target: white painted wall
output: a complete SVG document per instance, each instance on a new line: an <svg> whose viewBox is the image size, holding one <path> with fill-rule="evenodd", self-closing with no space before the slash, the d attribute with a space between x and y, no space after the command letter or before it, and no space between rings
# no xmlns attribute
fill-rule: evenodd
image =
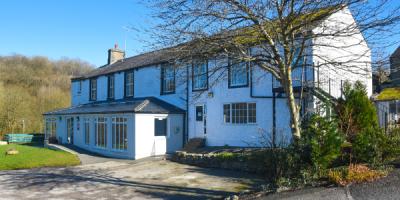
<svg viewBox="0 0 400 200"><path fill-rule="evenodd" d="M187 69L183 68L177 68L176 74L177 73L175 82L176 82L175 94L169 94L161 95L161 75L160 70L161 66L159 65L141 68L134 70L134 82L135 80L134 89L134 97L147 97L151 96L155 97L184 109L186 108L186 103L184 99L186 98L186 92L185 94L186 84L182 80L183 76L178 75Z"/></svg>
<svg viewBox="0 0 400 200"><path fill-rule="evenodd" d="M136 122L135 131L135 159L158 155L162 155L168 152L173 152L183 147L182 145L183 115L153 114L135 114L135 124ZM154 118L167 118L167 136L154 136Z"/></svg>
<svg viewBox="0 0 400 200"><path fill-rule="evenodd" d="M205 137L208 146L221 146L225 145L236 146L251 146L260 145L261 138L272 138L272 119L273 115L272 98L252 98L250 95L250 87L236 88L228 88L227 70L221 69L214 73L210 78L209 82L213 87L204 92L192 92L191 83L189 83L190 91L188 118L189 122L189 138L200 137ZM236 103L238 102L256 103L257 108L256 112L257 116L257 124L225 124L223 121L223 104L228 103ZM256 67L253 71L253 95L266 96L272 97L272 78L270 74ZM282 99L277 99L277 130L287 130L288 126L287 122L288 118L286 102ZM206 105L206 124L207 134L203 135L203 123L195 120L195 106L202 104ZM219 68L225 64L226 59L213 59L209 61L209 70L213 72L213 68ZM212 92L213 96L208 96L208 92Z"/></svg>
<svg viewBox="0 0 400 200"><path fill-rule="evenodd" d="M89 80L76 80L71 82L71 102L72 106L75 106L81 104L88 103L89 101ZM82 82L82 85L81 92L79 92L79 82Z"/></svg>
<svg viewBox="0 0 400 200"><path fill-rule="evenodd" d="M363 36L355 26L355 21L349 9L346 8L329 16L326 20L312 31L316 34L327 34L334 33L338 30L346 30L349 32L341 36L335 35L334 37L330 36L318 37L313 41L313 60L316 65L328 62L340 62L345 64L338 65L330 64L322 66L319 70L320 83L320 87L329 93L329 79L331 83L330 91L332 96L337 97L341 97L341 82L348 80L352 82L359 80L367 86L367 92L370 97L372 94L372 80L371 57L371 52ZM318 70L315 70L315 78L317 75Z"/></svg>

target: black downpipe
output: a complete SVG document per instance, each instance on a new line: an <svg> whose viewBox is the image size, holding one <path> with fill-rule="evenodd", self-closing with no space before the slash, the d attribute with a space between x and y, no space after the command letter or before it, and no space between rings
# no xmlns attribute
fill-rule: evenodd
<svg viewBox="0 0 400 200"><path fill-rule="evenodd" d="M188 140L189 128L188 116L189 108L189 79L190 81L189 74L189 65L187 65L186 68L186 79L187 77L186 86L186 110L184 122L184 131L183 144L185 145Z"/></svg>

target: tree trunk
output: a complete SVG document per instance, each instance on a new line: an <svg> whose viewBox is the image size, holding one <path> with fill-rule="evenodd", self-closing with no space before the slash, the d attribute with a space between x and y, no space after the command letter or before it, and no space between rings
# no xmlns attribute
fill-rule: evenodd
<svg viewBox="0 0 400 200"><path fill-rule="evenodd" d="M286 75L284 78L286 79L282 85L284 86L285 92L287 96L287 102L289 109L290 112L292 136L295 138L293 139L299 139L301 136L300 130L299 115L299 110L297 105L296 104L295 96L294 96L292 79L291 74L291 69L289 66L287 69Z"/></svg>

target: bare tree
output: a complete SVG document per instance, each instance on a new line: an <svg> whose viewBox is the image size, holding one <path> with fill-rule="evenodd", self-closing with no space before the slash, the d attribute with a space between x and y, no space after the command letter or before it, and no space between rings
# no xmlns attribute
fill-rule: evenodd
<svg viewBox="0 0 400 200"><path fill-rule="evenodd" d="M399 19L400 11L396 1L384 0L367 1L362 0L200 0L152 0L151 4L160 23L151 31L153 35L158 48L172 47L174 58L181 63L185 61L191 62L192 58L225 56L240 62L249 62L271 74L280 84L285 94L290 112L292 135L296 138L301 137L300 122L300 105L296 100L293 82L299 78L303 85L304 71L308 68L320 68L329 69L329 73L335 72L339 76L345 71L364 76L371 76L371 52L368 45L374 49L378 46L388 45L387 37L398 33L395 28ZM331 17L338 12L342 14L335 17ZM301 74L297 78L294 73ZM328 72L323 76L329 76Z"/></svg>

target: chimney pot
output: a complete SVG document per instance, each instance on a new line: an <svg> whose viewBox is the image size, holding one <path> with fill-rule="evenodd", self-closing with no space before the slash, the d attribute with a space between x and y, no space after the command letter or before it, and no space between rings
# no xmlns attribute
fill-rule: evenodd
<svg viewBox="0 0 400 200"><path fill-rule="evenodd" d="M125 53L124 51L119 49L117 44L116 42L113 49L109 49L108 52L108 65L110 65L116 62L125 58Z"/></svg>

